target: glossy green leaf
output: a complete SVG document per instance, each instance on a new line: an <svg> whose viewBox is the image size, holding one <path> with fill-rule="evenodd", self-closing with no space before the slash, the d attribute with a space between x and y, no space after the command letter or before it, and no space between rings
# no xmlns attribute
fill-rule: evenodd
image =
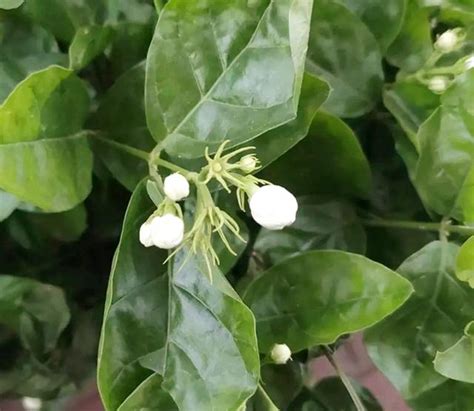
<svg viewBox="0 0 474 411"><path fill-rule="evenodd" d="M214 149L225 140L230 140L232 145L238 145L295 118L299 100L309 28L312 0L259 0L248 2L234 0L222 3L207 0L202 2L190 2L186 0L176 0L167 4L162 11L148 55L146 85L146 109L148 126L156 141L161 142L170 154L191 158L201 157L205 145ZM233 24L228 14L239 15L239 24Z"/></svg>
<svg viewBox="0 0 474 411"><path fill-rule="evenodd" d="M307 137L267 168L260 174L263 178L286 187L298 196L317 194L323 194L353 197L366 198L370 192L371 184L370 167L357 139L353 132L343 121L332 115L324 112L318 112L315 116ZM288 170L292 170L291 174Z"/></svg>
<svg viewBox="0 0 474 411"><path fill-rule="evenodd" d="M7 9L5 10L14 9L20 7L24 2L24 0L0 0L0 9Z"/></svg>
<svg viewBox="0 0 474 411"><path fill-rule="evenodd" d="M342 335L362 330L378 322L402 305L412 292L411 284L387 268L362 256L340 251L323 250L306 252L285 260L269 269L250 284L245 293L244 299L257 317L257 333L261 352L268 352L274 343L285 343L295 352L315 345L332 343Z"/></svg>
<svg viewBox="0 0 474 411"><path fill-rule="evenodd" d="M428 208L443 216L451 216L461 221L468 222L474 222L474 110L472 106L472 92L474 85L474 70L470 70L458 78L448 91L441 97L441 105L420 128L417 138L421 150L414 177L414 183L421 198Z"/></svg>
<svg viewBox="0 0 474 411"><path fill-rule="evenodd" d="M259 385L257 390L254 396L247 402L246 406L245 411L280 411L278 407L274 404L272 400L268 394L262 386L263 385Z"/></svg>
<svg viewBox="0 0 474 411"><path fill-rule="evenodd" d="M84 134L78 133L81 128L88 110L88 95L81 81L68 70L57 66L52 67L35 73L19 84L0 107L0 188L16 196L21 200L31 203L45 210L57 212L69 209L83 201L91 189L92 157Z"/></svg>
<svg viewBox="0 0 474 411"><path fill-rule="evenodd" d="M304 384L303 377L304 373L302 365L296 361L291 361L283 365L269 364L262 366L261 373L262 384L271 400L275 404L278 409L286 410L290 404L303 388Z"/></svg>
<svg viewBox="0 0 474 411"><path fill-rule="evenodd" d="M382 58L377 41L362 21L345 7L331 0L316 0L313 10L306 70L313 74L319 75L327 81L333 89L325 106L327 110L339 116L346 117L356 117L368 112L373 108L380 98L383 79L383 74L381 62Z"/></svg>
<svg viewBox="0 0 474 411"><path fill-rule="evenodd" d="M72 70L80 70L86 66L97 56L103 52L105 48L109 45L113 37L114 31L110 26L102 26L95 25L80 28L75 35L69 49L69 65Z"/></svg>
<svg viewBox="0 0 474 411"><path fill-rule="evenodd" d="M38 356L52 351L55 347L59 337L69 322L70 316L63 292L58 288L29 279L5 275L0 275L0 323L17 333L24 348Z"/></svg>
<svg viewBox="0 0 474 411"><path fill-rule="evenodd" d="M405 70L410 72L418 70L425 62L433 51L431 35L431 29L429 17L429 11L421 6L417 0L407 0L407 7L403 24L399 34L386 53L387 60L392 64Z"/></svg>
<svg viewBox="0 0 474 411"><path fill-rule="evenodd" d="M396 0L388 2L382 2L378 0L338 0L361 19L368 27L377 39L380 46L383 50L387 49L397 36L400 31L405 17L407 0Z"/></svg>
<svg viewBox="0 0 474 411"><path fill-rule="evenodd" d="M44 68L52 64L61 64L65 62L64 55L60 53L55 40L53 36L39 27L28 24L11 16L3 16L0 22L0 47L2 51L2 57L0 60L0 103L4 100L17 84L33 72Z"/></svg>
<svg viewBox="0 0 474 411"><path fill-rule="evenodd" d="M455 380L474 384L474 334L473 332L474 322L470 322L465 329L465 335L451 347L444 351L437 353L434 362L434 367L437 372L446 377Z"/></svg>
<svg viewBox="0 0 474 411"><path fill-rule="evenodd" d="M470 237L462 246L460 249L456 259L456 264L455 271L457 278L461 281L467 282L474 289L474 237Z"/></svg>
<svg viewBox="0 0 474 411"><path fill-rule="evenodd" d="M155 143L147 129L144 108L144 83L145 75L144 64L140 64L123 74L108 91L102 100L92 122L92 127L101 131L100 137L92 139L94 150L99 156L115 178L132 192L140 180L148 175L148 163L124 151L120 145L124 145L149 152L153 149ZM120 143L119 147L114 143Z"/></svg>
<svg viewBox="0 0 474 411"><path fill-rule="evenodd" d="M259 375L259 362L256 345L254 318L220 273L215 273L214 283L210 284L205 274L200 271L194 258L184 265L180 256L173 269L173 262L163 265L166 255L158 250L145 248L138 241L138 229L155 208L147 197L145 184L140 184L133 195L126 216L120 242L111 273L99 354L99 367L98 382L102 398L107 410L133 410L149 407L149 400L146 394L151 389L156 397L153 401L163 401L168 409L174 409L170 396L179 410L238 410L256 389Z"/></svg>
<svg viewBox="0 0 474 411"><path fill-rule="evenodd" d="M451 243L435 241L429 244L407 259L397 271L414 284L415 292L409 301L398 311L386 320L366 332L365 340L370 356L377 366L390 380L406 399L413 399L443 383L445 379L433 369L433 362L436 352L445 350L451 346L461 337L464 325L471 320L474 313L474 292L454 277L454 264L459 247Z"/></svg>
<svg viewBox="0 0 474 411"><path fill-rule="evenodd" d="M298 198L299 209L295 223L279 231L273 231L262 229L259 233L254 246L255 250L269 258L272 264L277 263L284 259L300 252L315 249L336 249L364 254L366 243L365 231L354 210L348 203L334 200L326 201L309 196Z"/></svg>

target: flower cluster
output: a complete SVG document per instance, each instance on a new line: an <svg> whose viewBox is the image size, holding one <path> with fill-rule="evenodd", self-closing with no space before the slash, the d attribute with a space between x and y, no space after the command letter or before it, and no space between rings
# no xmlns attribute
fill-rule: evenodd
<svg viewBox="0 0 474 411"><path fill-rule="evenodd" d="M212 240L213 234L217 234L228 250L235 255L227 235L233 235L241 241L246 241L241 237L239 225L232 216L215 204L209 185L214 180L225 190L230 193L231 187L235 188L239 206L244 212L247 201L253 218L262 227L272 230L279 230L295 222L298 205L296 198L289 191L282 187L257 178L252 174L260 168L259 160L252 154L244 154L255 147L246 147L224 154L227 141L221 145L212 157L209 153L209 149L205 150L206 165L197 173L181 169L167 177L162 181L155 168L161 164L173 169L179 168L156 157L151 174L164 195L155 212L140 226L139 240L146 247L155 246L164 249L174 249L171 256L186 246L191 253L203 256L209 274L212 278L212 267L219 264L219 258L213 247ZM192 223L187 231L181 207L178 202L187 198L191 191L191 185L195 187L196 203L191 219ZM235 157L242 155L236 162Z"/></svg>

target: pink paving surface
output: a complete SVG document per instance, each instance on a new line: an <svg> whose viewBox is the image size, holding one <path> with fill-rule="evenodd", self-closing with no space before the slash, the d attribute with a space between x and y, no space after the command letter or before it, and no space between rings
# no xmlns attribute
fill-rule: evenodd
<svg viewBox="0 0 474 411"><path fill-rule="evenodd" d="M361 335L355 335L337 351L336 356L347 374L355 379L362 385L369 389L382 405L385 411L409 411L409 409L390 382L377 370L369 358L363 344ZM71 400L66 411L103 411L97 391L93 383L79 395ZM329 376L335 375L334 371L328 361L324 358L317 358L311 365L316 382ZM16 402L5 402L0 404L0 411L23 411L22 407Z"/></svg>

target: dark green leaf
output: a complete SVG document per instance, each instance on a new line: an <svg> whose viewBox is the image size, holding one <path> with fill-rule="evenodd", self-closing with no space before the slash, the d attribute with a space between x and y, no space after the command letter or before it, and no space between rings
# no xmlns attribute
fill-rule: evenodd
<svg viewBox="0 0 474 411"><path fill-rule="evenodd" d="M419 145L416 136L420 127L438 107L440 103L439 95L433 93L424 85L417 82L409 81L401 81L385 88L383 95L384 103L386 107L395 117L409 138L412 144L418 149Z"/></svg>
<svg viewBox="0 0 474 411"><path fill-rule="evenodd" d="M298 201L299 207L296 222L290 226L280 231L261 230L254 245L255 250L269 257L273 264L299 252L315 249L337 249L364 254L366 242L365 232L353 208L347 203L339 201L326 201L312 197L299 197Z"/></svg>
<svg viewBox="0 0 474 411"><path fill-rule="evenodd" d="M83 84L71 71L57 66L52 67L35 73L19 84L0 107L0 188L47 211L57 212L67 210L82 202L89 192L91 187L92 157L85 135L78 132L81 128L88 109L89 100Z"/></svg>
<svg viewBox="0 0 474 411"><path fill-rule="evenodd" d="M417 0L408 0L404 21L401 30L399 34L386 53L386 57L390 63L405 70L410 72L418 70L425 62L432 52L431 28L429 18L429 12L424 8L419 5Z"/></svg>
<svg viewBox="0 0 474 411"><path fill-rule="evenodd" d="M201 2L190 2L186 0L176 0L167 4L162 11L148 55L146 86L146 108L148 125L156 141L161 142L170 154L191 158L201 157L205 145L214 149L225 140L230 140L232 145L238 145L295 118L297 109L304 67L312 0L260 0L245 2L235 0L219 3L208 0ZM239 16L239 24L233 24L229 18L229 13Z"/></svg>
<svg viewBox="0 0 474 411"><path fill-rule="evenodd" d="M474 291L456 280L454 276L454 265L458 247L454 244L435 241L429 244L406 260L397 271L414 284L415 293L404 307L383 322L366 332L365 340L371 357L378 367L390 380L406 399L413 399L439 385L446 380L434 370L432 362L437 351L445 350L455 343L461 336L464 325L474 317Z"/></svg>
<svg viewBox="0 0 474 411"><path fill-rule="evenodd" d="M113 37L114 31L110 26L101 26L96 25L79 28L75 35L69 49L69 65L72 70L80 70L90 63L97 55L101 54L110 43Z"/></svg>
<svg viewBox="0 0 474 411"><path fill-rule="evenodd" d="M406 12L406 6L407 0L396 0L385 2L378 0L338 0L361 19L368 27L377 39L380 46L383 50L387 49L397 36L400 31Z"/></svg>
<svg viewBox="0 0 474 411"><path fill-rule="evenodd" d="M267 132L252 141L252 145L256 147L256 154L261 163L262 168L273 162L303 139L307 135L315 115L320 106L325 102L330 92L329 85L324 81L308 73L305 72L301 93L297 115L295 119L273 130Z"/></svg>
<svg viewBox="0 0 474 411"><path fill-rule="evenodd" d="M148 152L152 150L155 144L146 127L146 123L144 107L144 79L145 75L144 64L140 64L123 74L110 89L102 100L93 120L92 127L100 130L103 138L93 140L94 151L98 154L114 177L132 192L140 180L148 175L148 166L147 162L133 156L113 144L118 143L140 149Z"/></svg>
<svg viewBox="0 0 474 411"><path fill-rule="evenodd" d="M42 69L52 64L61 64L66 62L65 56L59 52L56 42L54 37L39 27L31 25L16 19L3 16L0 22L0 46L2 57L0 60L0 101L2 102L15 87L22 80L35 71Z"/></svg>
<svg viewBox="0 0 474 411"><path fill-rule="evenodd" d="M52 351L55 347L59 337L69 322L70 316L62 290L30 279L4 275L0 275L0 323L17 333L24 348L38 356Z"/></svg>
<svg viewBox="0 0 474 411"><path fill-rule="evenodd" d="M121 239L111 274L99 354L99 368L98 381L102 397L107 410L116 410L122 403L125 410L134 410L149 406L149 399L144 391L151 389L156 397L153 401L163 402L168 409L174 409L170 396L180 410L238 410L257 388L259 364L256 343L254 318L220 273L215 273L214 283L210 284L206 276L199 269L194 258L184 265L180 256L174 264L162 265L166 255L158 250L145 248L138 242L138 229L155 208L146 194L145 184L140 184L135 191L126 215Z"/></svg>
<svg viewBox="0 0 474 411"><path fill-rule="evenodd" d="M316 194L336 195L366 198L370 192L371 184L370 168L358 141L352 130L341 120L330 114L319 111L314 118L308 136L298 144L261 173L263 178L286 187L297 196Z"/></svg>
<svg viewBox="0 0 474 411"><path fill-rule="evenodd" d="M417 398L409 402L413 410L420 411L474 411L474 384L461 383L453 381L448 381L423 394Z"/></svg>
<svg viewBox="0 0 474 411"><path fill-rule="evenodd" d="M288 259L272 267L252 282L246 290L244 298L256 316L260 352L268 352L274 343L285 343L295 352L315 345L332 343L341 335L358 331L378 322L398 308L410 295L412 288L408 282L389 269L362 256L339 251L309 251Z"/></svg>
<svg viewBox="0 0 474 411"><path fill-rule="evenodd" d="M371 110L380 98L383 76L381 62L382 58L377 42L372 34L360 19L343 6L331 0L317 0L313 9L310 38L307 59L307 71L321 76L327 81L333 89L325 106L330 112L343 117L357 117Z"/></svg>

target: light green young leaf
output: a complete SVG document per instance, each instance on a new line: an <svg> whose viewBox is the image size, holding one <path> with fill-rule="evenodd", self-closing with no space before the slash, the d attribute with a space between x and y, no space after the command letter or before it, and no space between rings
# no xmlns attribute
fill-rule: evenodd
<svg viewBox="0 0 474 411"><path fill-rule="evenodd" d="M136 186L148 173L148 166L147 162L124 151L122 145L149 152L153 149L155 143L146 126L144 103L144 91L145 69L144 64L139 64L122 75L108 91L102 100L92 122L92 127L101 131L100 138L92 138L93 147L95 151L115 178L132 192ZM115 143L119 143L118 147Z"/></svg>
<svg viewBox="0 0 474 411"><path fill-rule="evenodd" d="M437 352L434 362L434 367L437 372L446 377L455 380L474 384L474 322L470 322L466 327L464 336L452 346L445 351L441 352Z"/></svg>
<svg viewBox="0 0 474 411"><path fill-rule="evenodd" d="M150 407L147 392L153 391L155 397L153 401L160 402L164 409L194 410L198 411L221 410L237 411L256 390L259 376L259 360L257 351L254 318L220 273L215 273L214 283L210 284L205 274L200 271L194 258L184 265L180 256L174 264L162 265L166 255L155 248L151 249L143 247L138 240L139 227L155 208L147 196L145 184L141 183L133 194L126 216L119 246L115 258L110 279L100 346L98 382L102 398L107 410L133 410Z"/></svg>
<svg viewBox="0 0 474 411"><path fill-rule="evenodd" d="M225 140L230 140L232 146L244 143L271 129L296 118L308 39L312 0L259 0L248 2L233 0L221 3L208 0L201 2L190 2L186 0L176 0L167 4L162 11L148 55L146 85L146 109L148 126L156 141L160 142L171 155L192 158L201 157L205 145L214 149ZM234 24L228 14L239 15L239 24Z"/></svg>
<svg viewBox="0 0 474 411"><path fill-rule="evenodd" d="M4 9L8 10L17 8L21 6L24 2L24 0L0 0L0 9Z"/></svg>
<svg viewBox="0 0 474 411"><path fill-rule="evenodd" d="M456 260L456 264L455 271L457 278L461 281L467 282L474 289L474 236L468 239L461 247L457 256Z"/></svg>
<svg viewBox="0 0 474 411"><path fill-rule="evenodd" d="M375 36L382 50L386 50L391 43L392 43L399 33L406 14L406 6L407 0L394 0L387 2L376 0L335 0L343 4L364 22Z"/></svg>
<svg viewBox="0 0 474 411"><path fill-rule="evenodd" d="M474 87L474 70L470 70L457 78L455 82L441 98L441 106L422 124L416 137L419 144L419 158L414 175L414 183L421 198L428 208L443 216L450 216L467 223L474 222L474 110L472 106L472 91Z"/></svg>
<svg viewBox="0 0 474 411"><path fill-rule="evenodd" d="M370 356L377 366L390 380L406 399L414 399L443 383L445 379L433 369L433 361L437 351L448 350L462 335L462 328L474 317L474 291L462 283L458 282L454 275L455 260L459 247L451 243L435 241L429 244L407 259L397 271L414 284L415 292L409 301L398 311L386 320L366 332L365 340Z"/></svg>
<svg viewBox="0 0 474 411"><path fill-rule="evenodd" d="M86 66L97 56L103 52L105 48L109 45L113 38L114 31L111 26L105 26L93 25L78 29L69 48L69 67L74 70L78 71Z"/></svg>
<svg viewBox="0 0 474 411"><path fill-rule="evenodd" d="M307 59L306 70L313 74L319 75L327 81L333 89L325 106L327 110L341 117L356 117L368 112L373 108L380 98L383 79L383 74L381 62L382 58L377 41L362 21L345 7L331 0L317 0L313 9L310 38Z"/></svg>
<svg viewBox="0 0 474 411"><path fill-rule="evenodd" d="M317 345L331 343L344 334L352 333L371 326L381 320L401 306L413 291L410 283L389 269L362 256L340 251L323 250L306 252L285 260L266 271L248 286L244 295L244 300L256 315L259 346L261 352L268 352L275 343L285 343L295 352Z"/></svg>
<svg viewBox="0 0 474 411"><path fill-rule="evenodd" d="M323 112L318 112L314 118L307 137L262 172L259 176L275 184L279 184L287 188L297 196L319 194L336 195L350 197L367 198L371 188L371 177L370 166L354 133L347 124L333 115Z"/></svg>
<svg viewBox="0 0 474 411"><path fill-rule="evenodd" d="M421 6L417 0L407 0L407 6L404 21L400 33L387 51L385 56L390 63L406 71L411 72L418 70L425 62L433 51L431 35L431 29L429 17L429 11Z"/></svg>
<svg viewBox="0 0 474 411"><path fill-rule="evenodd" d="M364 229L353 208L350 204L341 201L331 200L322 200L313 196L298 197L298 207L297 219L291 226L279 231L261 230L258 235L254 246L254 250L269 258L272 264L278 263L284 259L300 252L315 249L336 249L364 254L366 246L366 237Z"/></svg>
<svg viewBox="0 0 474 411"><path fill-rule="evenodd" d="M21 200L31 203L47 211L56 212L64 211L73 207L84 200L91 188L92 156L84 133L79 133L88 111L89 99L84 85L71 71L58 66L52 66L47 69L34 73L18 85L0 107L0 188L16 196Z"/></svg>

